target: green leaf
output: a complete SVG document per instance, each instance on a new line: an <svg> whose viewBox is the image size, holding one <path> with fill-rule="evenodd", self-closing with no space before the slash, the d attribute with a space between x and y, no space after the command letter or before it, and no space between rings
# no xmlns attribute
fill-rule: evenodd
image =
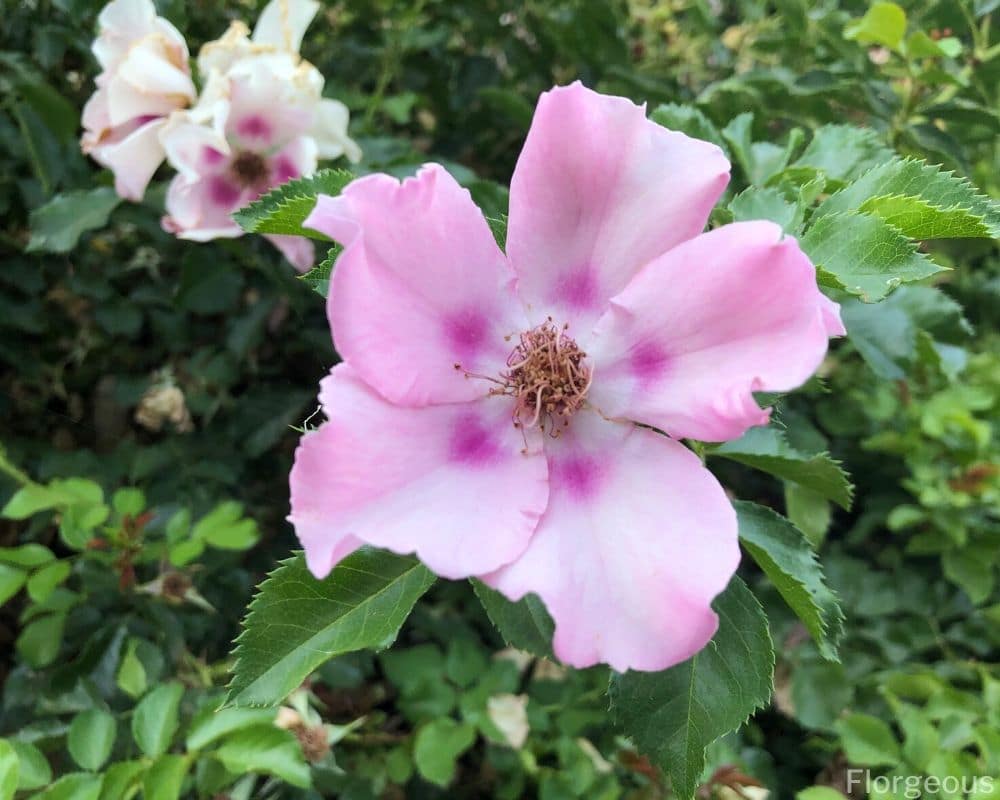
<svg viewBox="0 0 1000 800"><path fill-rule="evenodd" d="M445 717L428 722L417 731L414 744L414 762L419 774L427 780L440 786L447 786L455 776L458 758L475 743L477 729L472 725Z"/></svg>
<svg viewBox="0 0 1000 800"><path fill-rule="evenodd" d="M335 245L328 250L326 257L322 261L300 277L312 290L325 299L328 294L329 286L335 264L343 248L339 245Z"/></svg>
<svg viewBox="0 0 1000 800"><path fill-rule="evenodd" d="M861 18L848 25L844 31L845 38L857 41L861 44L877 44L898 51L906 32L907 20L905 11L897 4L890 2L875 2Z"/></svg>
<svg viewBox="0 0 1000 800"><path fill-rule="evenodd" d="M786 514L791 522L799 529L814 548L818 548L824 541L832 520L832 511L829 502L821 494L793 483L786 482L784 494Z"/></svg>
<svg viewBox="0 0 1000 800"><path fill-rule="evenodd" d="M116 737L116 722L114 717L107 712L99 709L89 709L75 716L70 725L67 736L67 745L70 755L79 766L90 771L98 771L109 757Z"/></svg>
<svg viewBox="0 0 1000 800"><path fill-rule="evenodd" d="M5 740L0 739L0 800L12 800L18 788L19 776L19 759L11 744Z"/></svg>
<svg viewBox="0 0 1000 800"><path fill-rule="evenodd" d="M173 682L158 686L149 692L137 705L132 718L132 733L136 743L145 755L156 758L166 753L178 727L180 702L183 695L183 688L181 684Z"/></svg>
<svg viewBox="0 0 1000 800"><path fill-rule="evenodd" d="M235 650L236 658L227 703L234 705L273 705L279 703L321 664L336 655L367 648L384 648L392 642L418 599L433 584L434 576L414 559L365 548L343 559L322 582L310 574L301 555L285 561L261 586L251 605Z"/></svg>
<svg viewBox="0 0 1000 800"><path fill-rule="evenodd" d="M133 698L138 698L145 692L148 685L146 671L141 660L137 654L137 641L133 639L129 644L119 666L116 678L116 685L125 693Z"/></svg>
<svg viewBox="0 0 1000 800"><path fill-rule="evenodd" d="M892 152L875 132L869 129L846 125L824 125L817 129L808 145L794 163L795 167L806 167L820 170L828 177L838 181L852 180L876 165L889 160L892 156Z"/></svg>
<svg viewBox="0 0 1000 800"><path fill-rule="evenodd" d="M354 179L354 175L343 169L323 169L308 177L292 180L272 190L246 207L234 213L232 218L248 233L296 235L329 241L328 237L313 230L303 228L302 223L312 211L320 194L336 196Z"/></svg>
<svg viewBox="0 0 1000 800"><path fill-rule="evenodd" d="M925 211L921 224L932 230L946 226L941 220L953 219L962 210L971 218L980 218L989 235L995 238L1000 237L1000 208L997 203L979 193L977 189L965 179L916 159L897 157L868 171L857 180L829 197L815 212L816 217L860 210L871 201L876 207L885 198L911 197L920 199L934 210L933 223ZM967 218L962 226L969 226Z"/></svg>
<svg viewBox="0 0 1000 800"><path fill-rule="evenodd" d="M43 615L34 619L23 628L15 643L16 649L30 666L38 668L46 666L55 661L61 646L66 617L64 612Z"/></svg>
<svg viewBox="0 0 1000 800"><path fill-rule="evenodd" d="M609 692L612 715L617 725L670 776L674 793L682 800L692 799L705 766L705 748L715 740L738 727L757 709L765 705L771 697L774 655L766 618L758 601L739 578L734 577L725 591L712 604L720 619L719 629L710 643L688 661L658 673L630 672L613 676Z"/></svg>
<svg viewBox="0 0 1000 800"><path fill-rule="evenodd" d="M0 512L0 516L10 519L25 519L42 510L54 508L57 504L57 500L47 486L36 484L28 484L18 489Z"/></svg>
<svg viewBox="0 0 1000 800"><path fill-rule="evenodd" d="M720 445L708 451L709 455L723 457L759 469L782 479L799 484L816 492L846 509L851 508L853 489L848 477L839 464L826 453L808 454L800 452L789 444L783 432L775 426L750 428L741 438Z"/></svg>
<svg viewBox="0 0 1000 800"><path fill-rule="evenodd" d="M275 710L265 709L230 707L218 710L210 706L200 713L190 726L186 741L186 748L190 751L203 749L224 736L240 729L255 726L273 723L275 716Z"/></svg>
<svg viewBox="0 0 1000 800"><path fill-rule="evenodd" d="M98 800L101 790L102 780L101 776L88 773L70 773L61 777L44 791L34 796L33 800Z"/></svg>
<svg viewBox="0 0 1000 800"><path fill-rule="evenodd" d="M19 591L26 581L28 573L23 570L0 563L0 607Z"/></svg>
<svg viewBox="0 0 1000 800"><path fill-rule="evenodd" d="M492 217L487 217L487 222L493 235L498 247L504 251L506 247L506 243L508 219L506 214L496 218Z"/></svg>
<svg viewBox="0 0 1000 800"><path fill-rule="evenodd" d="M944 270L917 250L916 245L883 219L866 214L840 213L822 216L809 229L801 241L802 247L819 269L819 281L828 286L841 289L861 297L866 302L877 302L902 283L923 279Z"/></svg>
<svg viewBox="0 0 1000 800"><path fill-rule="evenodd" d="M848 800L841 792L827 786L813 786L798 792L795 796L797 800Z"/></svg>
<svg viewBox="0 0 1000 800"><path fill-rule="evenodd" d="M942 564L946 577L964 590L975 605L981 604L989 598L995 585L995 574L991 556L993 552L985 553L978 552L974 547L958 550L949 550L942 555Z"/></svg>
<svg viewBox="0 0 1000 800"><path fill-rule="evenodd" d="M472 580L475 592L491 620L507 644L543 657L554 658L552 650L552 639L554 631L554 624L543 603L537 595L529 594L516 603L510 601L500 593L477 580Z"/></svg>
<svg viewBox="0 0 1000 800"><path fill-rule="evenodd" d="M143 777L143 800L177 800L181 795L182 786L190 765L190 761L186 756L174 754L167 754L159 757L149 768Z"/></svg>
<svg viewBox="0 0 1000 800"><path fill-rule="evenodd" d="M28 568L37 567L53 560L55 556L48 548L39 544L29 543L18 547L10 548L0 548L0 562Z"/></svg>
<svg viewBox="0 0 1000 800"><path fill-rule="evenodd" d="M944 209L933 206L922 198L902 195L890 195L871 198L863 203L859 211L880 217L905 235L915 239L972 238L989 238L992 234L981 215L975 215L968 208L956 207Z"/></svg>
<svg viewBox="0 0 1000 800"><path fill-rule="evenodd" d="M135 516L139 515L146 508L146 497L141 489L127 487L116 490L112 497L112 506L117 514Z"/></svg>
<svg viewBox="0 0 1000 800"><path fill-rule="evenodd" d="M834 726L841 739L848 761L852 764L860 766L896 766L901 760L899 745L887 723L880 719L866 714L853 713L836 721Z"/></svg>
<svg viewBox="0 0 1000 800"><path fill-rule="evenodd" d="M142 761L135 760L112 763L105 771L100 800L122 800L133 797L138 788L137 784L140 777L146 769L146 764Z"/></svg>
<svg viewBox="0 0 1000 800"><path fill-rule="evenodd" d="M66 580L71 571L71 565L69 561L60 560L51 562L41 567L31 574L27 581L27 593L34 603L44 603L56 588Z"/></svg>
<svg viewBox="0 0 1000 800"><path fill-rule="evenodd" d="M73 249L84 232L102 227L106 224L111 213L122 200L112 188L100 187L92 190L76 191L60 194L30 214L31 236L26 249L29 253L38 251L64 253Z"/></svg>
<svg viewBox="0 0 1000 800"><path fill-rule="evenodd" d="M801 532L785 518L768 508L752 503L739 501L734 504L737 512L741 542L787 603L807 628L824 658L838 662L838 645L844 631L844 619L837 597L826 584L822 569L812 548Z"/></svg>
<svg viewBox="0 0 1000 800"><path fill-rule="evenodd" d="M32 744L16 740L7 740L17 757L19 765L17 786L19 791L28 791L37 789L48 784L52 781L52 771L47 759L41 751Z"/></svg>
<svg viewBox="0 0 1000 800"><path fill-rule="evenodd" d="M732 200L729 205L734 221L767 220L777 223L787 233L794 233L802 219L798 205L787 201L782 192L775 188L766 188L750 187Z"/></svg>
<svg viewBox="0 0 1000 800"><path fill-rule="evenodd" d="M226 501L218 505L210 512L196 523L191 533L192 539L206 542L212 546L220 549L243 550L248 549L260 538L255 520L243 518L243 505L234 501Z"/></svg>
<svg viewBox="0 0 1000 800"><path fill-rule="evenodd" d="M294 786L307 789L311 783L310 770L303 757L300 745L293 734L271 724L240 730L228 738L214 754L230 772L237 774L252 772L272 774Z"/></svg>
<svg viewBox="0 0 1000 800"><path fill-rule="evenodd" d="M694 138L714 143L726 152L726 146L722 135L716 126L697 108L693 106L669 103L658 106L649 116L652 121L671 130L682 132Z"/></svg>

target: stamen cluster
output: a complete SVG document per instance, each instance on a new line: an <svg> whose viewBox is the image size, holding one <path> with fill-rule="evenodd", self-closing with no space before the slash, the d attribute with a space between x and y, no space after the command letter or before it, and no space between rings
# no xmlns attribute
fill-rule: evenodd
<svg viewBox="0 0 1000 800"><path fill-rule="evenodd" d="M592 379L592 370L584 362L586 354L566 332L568 324L558 328L550 317L546 322L520 335L518 344L507 359L507 368L500 376L499 386L490 390L492 394L509 395L515 397L514 424L518 427L539 427L558 437L561 428L569 425L569 419L583 404Z"/></svg>
<svg viewBox="0 0 1000 800"><path fill-rule="evenodd" d="M267 181L270 177L270 168L267 160L260 154L250 151L242 151L236 155L231 164L230 171L233 177L239 185L247 187L255 187Z"/></svg>

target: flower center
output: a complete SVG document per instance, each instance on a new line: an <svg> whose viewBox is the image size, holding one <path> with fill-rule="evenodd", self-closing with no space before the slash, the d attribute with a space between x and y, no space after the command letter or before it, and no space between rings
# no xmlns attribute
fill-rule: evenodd
<svg viewBox="0 0 1000 800"><path fill-rule="evenodd" d="M566 332L569 324L557 327L550 318L544 323L520 334L517 344L507 358L506 366L497 379L465 372L466 377L482 377L495 384L488 392L492 395L505 395L515 399L513 426L526 428L539 427L554 437L559 437L562 428L569 426L569 418L583 406L592 380L592 369L585 364L586 354ZM455 364L455 369L461 369L461 364Z"/></svg>
<svg viewBox="0 0 1000 800"><path fill-rule="evenodd" d="M260 154L249 151L240 151L230 164L230 172L234 180L240 185L246 187L254 187L266 181L270 176L270 168L266 159Z"/></svg>

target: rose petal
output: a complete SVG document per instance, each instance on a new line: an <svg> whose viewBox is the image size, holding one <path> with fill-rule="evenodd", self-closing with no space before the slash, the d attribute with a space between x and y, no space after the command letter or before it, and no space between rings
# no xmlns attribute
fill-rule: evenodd
<svg viewBox="0 0 1000 800"><path fill-rule="evenodd" d="M261 13L254 30L252 39L255 44L272 46L293 53L298 53L304 34L320 7L320 3L315 0L271 0Z"/></svg>
<svg viewBox="0 0 1000 800"><path fill-rule="evenodd" d="M152 177L163 160L165 154L159 135L165 120L156 119L139 127L119 141L94 148L91 154L98 162L112 170L115 176L115 190L121 197L134 201L141 200Z"/></svg>
<svg viewBox="0 0 1000 800"><path fill-rule="evenodd" d="M619 292L641 267L676 244L702 232L711 209L728 182L729 163L716 146L661 127L645 118L645 109L624 98L600 95L576 83L542 94L511 183L507 253L519 278L518 291L538 322L551 313L558 325L568 321L578 341L606 308L608 299Z"/></svg>
<svg viewBox="0 0 1000 800"><path fill-rule="evenodd" d="M337 197L322 196L304 225L327 234L345 245L332 279L327 308L337 352L372 386L393 402L411 406L468 400L487 394L490 382L463 376L465 371L492 376L498 374L512 347L503 337L523 331L526 323L512 291L513 276L484 218L469 196L441 166L432 163L401 183L388 175L373 175L354 181Z"/></svg>
<svg viewBox="0 0 1000 800"><path fill-rule="evenodd" d="M217 238L236 238L243 235L243 231L230 215L235 210L245 205L253 198L253 194L236 186L222 173L191 181L180 175L175 176L168 189L166 201L166 215L162 221L163 228L183 239L198 241L207 241Z"/></svg>
<svg viewBox="0 0 1000 800"><path fill-rule="evenodd" d="M526 552L516 561L484 579L515 602L530 591L540 596L555 621L554 652L561 661L578 668L606 662L617 670L661 670L685 660L709 642L718 624L709 603L726 586L739 562L736 515L721 486L693 453L675 441L647 429L603 420L596 413L577 413L563 437L547 440L551 499Z"/></svg>
<svg viewBox="0 0 1000 800"><path fill-rule="evenodd" d="M809 378L824 358L830 336L844 334L837 305L819 292L814 267L792 237L783 237L780 227L768 221L729 224L678 246L645 268L612 303L609 311L598 325L590 352L595 363L595 378L588 400L609 417L624 417L659 428L674 436L719 442L740 436L749 427L767 422L768 414L753 400L752 391L791 391Z"/></svg>
<svg viewBox="0 0 1000 800"><path fill-rule="evenodd" d="M315 262L315 248L312 241L304 237L291 235L265 235L266 239L277 248L296 270L303 273L308 271Z"/></svg>
<svg viewBox="0 0 1000 800"><path fill-rule="evenodd" d="M348 135L349 111L343 103L332 99L323 99L318 106L316 121L312 134L317 142L320 157L324 159L333 159L345 155L351 163L359 161L362 155L360 148Z"/></svg>
<svg viewBox="0 0 1000 800"><path fill-rule="evenodd" d="M526 455L523 434L511 424L509 406L495 398L415 409L393 406L367 386L352 368L342 363L323 381L320 398L329 421L302 439L291 475L291 521L305 549L309 568L322 578L356 540L402 553L415 553L431 570L446 577L460 578L493 570L517 557L527 545L547 500L547 467L537 438Z"/></svg>

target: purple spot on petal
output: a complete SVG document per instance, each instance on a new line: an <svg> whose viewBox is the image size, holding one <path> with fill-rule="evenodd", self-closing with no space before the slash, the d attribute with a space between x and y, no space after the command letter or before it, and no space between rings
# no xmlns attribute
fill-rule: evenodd
<svg viewBox="0 0 1000 800"><path fill-rule="evenodd" d="M559 281L555 289L553 300L562 302L573 308L580 309L593 308L599 301L599 290L597 277L589 265L583 265L567 271Z"/></svg>
<svg viewBox="0 0 1000 800"><path fill-rule="evenodd" d="M274 185L279 185L299 176L299 171L294 164L289 158L283 156L275 159L272 168L273 176L272 180Z"/></svg>
<svg viewBox="0 0 1000 800"><path fill-rule="evenodd" d="M479 419L471 414L458 420L450 441L449 450L449 459L467 466L478 467L486 466L494 462L501 453L493 433L484 427Z"/></svg>
<svg viewBox="0 0 1000 800"><path fill-rule="evenodd" d="M221 208L230 209L238 205L241 198L242 193L240 188L231 183L222 176L214 176L209 179L209 196L212 202Z"/></svg>
<svg viewBox="0 0 1000 800"><path fill-rule="evenodd" d="M662 376L669 364L670 359L667 353L655 344L651 343L644 343L633 349L629 355L629 366L632 372L639 381L645 383L651 382Z"/></svg>
<svg viewBox="0 0 1000 800"><path fill-rule="evenodd" d="M590 498L598 492L604 469L598 460L589 456L572 456L567 458L555 459L550 463L551 479L560 489L567 492L572 498L580 500Z"/></svg>
<svg viewBox="0 0 1000 800"><path fill-rule="evenodd" d="M206 146L202 148L201 157L202 164L208 168L216 168L225 160L226 156L220 152L211 147Z"/></svg>
<svg viewBox="0 0 1000 800"><path fill-rule="evenodd" d="M467 309L448 318L445 323L445 332L448 340L458 358L471 358L479 351L486 339L489 328L486 316L477 310Z"/></svg>
<svg viewBox="0 0 1000 800"><path fill-rule="evenodd" d="M259 114L251 114L237 121L235 128L237 134L242 138L246 139L269 140L272 132L270 122Z"/></svg>

